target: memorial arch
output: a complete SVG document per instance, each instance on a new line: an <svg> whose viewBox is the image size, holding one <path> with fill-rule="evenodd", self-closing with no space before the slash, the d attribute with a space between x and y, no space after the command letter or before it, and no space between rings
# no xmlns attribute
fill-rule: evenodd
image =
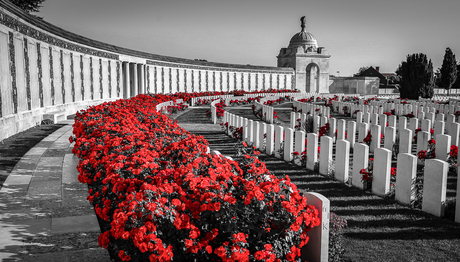
<svg viewBox="0 0 460 262"><path fill-rule="evenodd" d="M318 47L316 38L310 33L306 31L305 17L301 17L301 31L292 37L287 48L281 48L279 55L277 56L278 62L278 67L290 67L295 69L295 88L303 92L308 92L329 93L329 62L330 56L324 47Z"/></svg>

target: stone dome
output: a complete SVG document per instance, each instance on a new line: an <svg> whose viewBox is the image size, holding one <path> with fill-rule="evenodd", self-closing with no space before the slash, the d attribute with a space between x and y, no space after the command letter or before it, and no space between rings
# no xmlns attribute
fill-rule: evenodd
<svg viewBox="0 0 460 262"><path fill-rule="evenodd" d="M302 30L301 32L295 34L291 39L289 43L289 47L287 48L293 48L301 46L305 48L312 47L317 48L318 46L316 38L310 33L305 31L306 30Z"/></svg>

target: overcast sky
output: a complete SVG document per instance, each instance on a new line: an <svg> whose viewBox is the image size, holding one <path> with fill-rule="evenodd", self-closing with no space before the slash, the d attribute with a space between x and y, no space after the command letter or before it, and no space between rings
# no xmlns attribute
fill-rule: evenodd
<svg viewBox="0 0 460 262"><path fill-rule="evenodd" d="M300 16L306 16L307 30L315 36L319 46L325 47L331 56L330 63L330 74L345 76L351 75L364 66L380 66L380 72L394 72L408 54L424 52L433 62L435 70L441 66L446 47L450 47L460 60L460 0L259 0L46 0L38 15L54 25L89 38L127 48L163 55L193 59L204 59L215 62L275 66L280 48L287 47L292 36L300 30Z"/></svg>

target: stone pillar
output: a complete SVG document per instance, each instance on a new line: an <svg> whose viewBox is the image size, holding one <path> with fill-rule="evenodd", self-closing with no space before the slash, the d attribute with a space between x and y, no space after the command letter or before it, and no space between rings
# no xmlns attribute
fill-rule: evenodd
<svg viewBox="0 0 460 262"><path fill-rule="evenodd" d="M436 137L436 154L435 158L440 160L445 161L447 160L447 156L450 152L451 141L451 137L449 135L439 134Z"/></svg>
<svg viewBox="0 0 460 262"><path fill-rule="evenodd" d="M347 141L342 139L338 139L336 145L336 152L335 173L335 178L340 181L344 183L348 181L349 171L349 156L350 142Z"/></svg>
<svg viewBox="0 0 460 262"><path fill-rule="evenodd" d="M293 150L294 134L293 129L289 128L286 128L285 132L285 136L284 155L284 160L289 162L293 160L292 159L293 155L292 156Z"/></svg>
<svg viewBox="0 0 460 262"><path fill-rule="evenodd" d="M273 124L269 124L267 127L266 147L266 154L268 155L272 155L274 152L274 139L275 127Z"/></svg>
<svg viewBox="0 0 460 262"><path fill-rule="evenodd" d="M444 203L446 200L447 178L448 165L447 162L436 159L427 159L426 162L424 174L423 189L423 194L422 209L423 211L434 215L440 217L444 216L444 211L445 207Z"/></svg>
<svg viewBox="0 0 460 262"><path fill-rule="evenodd" d="M417 164L417 157L409 153L399 153L397 161L397 170L395 190L395 199L400 202L404 204L408 205L415 199L415 195L413 189L413 182L416 178Z"/></svg>
<svg viewBox="0 0 460 262"><path fill-rule="evenodd" d="M137 64L133 63L132 66L133 71L132 88L132 92L133 96L137 96L139 93L139 86L138 69Z"/></svg>
<svg viewBox="0 0 460 262"><path fill-rule="evenodd" d="M389 192L390 188L391 165L392 155L390 150L383 148L376 148L374 158L374 166L372 186L372 192L377 195L381 196L385 196Z"/></svg>
<svg viewBox="0 0 460 262"><path fill-rule="evenodd" d="M323 175L329 175L329 169L328 171L329 163L332 159L332 153L333 139L330 137L326 136L322 136L320 142L321 142L320 161L319 169L319 173Z"/></svg>
<svg viewBox="0 0 460 262"><path fill-rule="evenodd" d="M352 121L349 121L348 124L347 135L348 133L347 139L350 143L350 147L353 148L354 148L355 141L356 137L356 122Z"/></svg>
<svg viewBox="0 0 460 262"><path fill-rule="evenodd" d="M362 180L362 174L359 174L361 170L368 167L369 153L369 147L365 144L360 143L356 143L354 146L353 154L353 162L352 181L352 185L361 189L365 188L364 187Z"/></svg>
<svg viewBox="0 0 460 262"><path fill-rule="evenodd" d="M317 157L318 149L318 135L314 133L308 133L307 136L307 161L306 166L308 170L314 170L315 164L317 161L318 155Z"/></svg>
<svg viewBox="0 0 460 262"><path fill-rule="evenodd" d="M140 94L144 94L146 93L145 86L145 65L141 64L138 64L139 80L139 92Z"/></svg>
<svg viewBox="0 0 460 262"><path fill-rule="evenodd" d="M284 140L283 136L284 132L284 128L281 126L277 126L279 125L275 126L275 157L280 158L281 158L281 154L280 152L281 146ZM250 121L252 121L251 119Z"/></svg>
<svg viewBox="0 0 460 262"><path fill-rule="evenodd" d="M124 96L123 98L127 99L131 97L130 82L131 82L130 77L130 72L129 63L127 62L123 62L122 64L124 75L123 81L124 80L123 86L124 85L123 90L124 88L124 93L123 91Z"/></svg>

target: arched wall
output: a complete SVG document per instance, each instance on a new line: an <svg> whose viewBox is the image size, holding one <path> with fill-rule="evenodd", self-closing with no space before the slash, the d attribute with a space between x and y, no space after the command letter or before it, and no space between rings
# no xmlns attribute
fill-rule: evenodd
<svg viewBox="0 0 460 262"><path fill-rule="evenodd" d="M0 141L10 136L34 126L42 121L44 114L57 111L65 111L66 115L72 114L89 106L122 98L129 98L141 93L164 93L243 90L252 91L272 88L277 89L293 89L294 70L288 68L268 67L217 63L170 57L146 53L115 46L90 39L69 32L29 15L7 1L0 0Z"/></svg>

